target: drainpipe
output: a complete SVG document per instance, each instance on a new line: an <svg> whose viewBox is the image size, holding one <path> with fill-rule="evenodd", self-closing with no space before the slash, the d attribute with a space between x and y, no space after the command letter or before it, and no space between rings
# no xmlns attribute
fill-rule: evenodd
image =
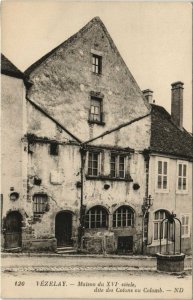
<svg viewBox="0 0 193 300"><path fill-rule="evenodd" d="M81 166L80 170L81 174L81 187L80 204L80 216L79 220L80 222L78 230L78 248L81 248L81 243L82 237L84 234L84 215L84 211L85 211L83 202L84 200L84 170L86 155L87 150L86 149L84 145L82 145L80 149L81 161Z"/></svg>
<svg viewBox="0 0 193 300"><path fill-rule="evenodd" d="M145 165L146 180L145 195L144 202L142 206L143 217L142 224L142 255L144 251L144 225L146 216L149 210L149 204L151 203L148 203L149 185L149 158L150 160L149 150L144 150L143 155L144 155Z"/></svg>

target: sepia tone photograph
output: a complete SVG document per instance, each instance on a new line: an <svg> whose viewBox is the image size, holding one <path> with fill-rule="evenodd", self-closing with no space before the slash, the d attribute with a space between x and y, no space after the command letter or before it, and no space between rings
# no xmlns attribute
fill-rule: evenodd
<svg viewBox="0 0 193 300"><path fill-rule="evenodd" d="M1 4L1 222L1 298L44 299L192 299L192 206L193 188L192 79L192 4L187 2L169 3L159 2L83 1L75 2L47 0L34 1L30 0L3 0Z"/></svg>

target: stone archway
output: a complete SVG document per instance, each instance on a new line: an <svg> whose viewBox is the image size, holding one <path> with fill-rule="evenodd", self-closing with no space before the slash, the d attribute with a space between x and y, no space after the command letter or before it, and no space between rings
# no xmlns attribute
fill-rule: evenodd
<svg viewBox="0 0 193 300"><path fill-rule="evenodd" d="M22 216L19 211L11 211L13 212L9 212L6 217L4 222L4 226L5 232L4 231L5 243L5 248L8 249L14 248L21 247L22 243L22 220L23 220Z"/></svg>

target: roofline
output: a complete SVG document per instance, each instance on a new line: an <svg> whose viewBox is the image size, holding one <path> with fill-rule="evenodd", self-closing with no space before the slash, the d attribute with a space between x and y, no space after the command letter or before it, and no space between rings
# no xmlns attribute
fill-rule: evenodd
<svg viewBox="0 0 193 300"><path fill-rule="evenodd" d="M30 66L24 71L24 74L27 76L29 76L31 72L32 72L44 62L59 48L63 45L65 46L66 45L69 43L74 41L78 36L80 34L86 30L87 30L91 27L88 25L90 25L95 22L100 20L101 24L102 22L99 17L96 17L92 19L78 31L74 34L61 43L50 51L44 55Z"/></svg>
<svg viewBox="0 0 193 300"><path fill-rule="evenodd" d="M113 128L113 129L106 131L98 136L89 140L86 141L81 144L85 144L84 145L94 141L107 135L122 128L130 125L147 117L151 115L151 111L145 115L138 117L128 122L122 124Z"/></svg>
<svg viewBox="0 0 193 300"><path fill-rule="evenodd" d="M18 73L20 72L17 73L13 71L3 70L1 70L1 74L12 77L24 80L24 76L25 77L23 73Z"/></svg>
<svg viewBox="0 0 193 300"><path fill-rule="evenodd" d="M65 46L69 44L67 43L73 42L78 36L79 35L83 33L84 31L89 30L93 23L100 23L101 26L105 33L106 34L111 46L116 52L121 59L126 68L127 72L128 72L130 77L133 82L134 85L136 86L144 101L145 106L149 109L150 109L150 106L148 102L144 96L138 84L133 76L124 60L121 55L114 42L104 24L100 18L101 17L95 17L92 19L84 26L77 32L59 45L43 56L38 60L30 66L24 71L25 76L29 77L30 73L38 67L44 62L59 48L63 45Z"/></svg>
<svg viewBox="0 0 193 300"><path fill-rule="evenodd" d="M13 77L23 79L24 77L24 73L17 68L2 52L1 54L1 74L2 74ZM13 69L11 70L7 70L5 65L5 69L3 68L2 67L2 62L5 62L5 64L9 63L7 64Z"/></svg>
<svg viewBox="0 0 193 300"><path fill-rule="evenodd" d="M156 150L149 148L151 149L146 149L144 150L146 153L158 155L158 154L162 154L162 155L171 157L179 159L188 159L189 161L193 161L193 156L184 155L175 153L170 153L166 151L162 151Z"/></svg>
<svg viewBox="0 0 193 300"><path fill-rule="evenodd" d="M30 99L29 99L27 95L26 96L27 101L28 101L37 109L51 120L58 126L67 133L74 139L79 143L81 143L81 141L69 131L60 123L55 119L51 116L44 110L38 105L35 103Z"/></svg>

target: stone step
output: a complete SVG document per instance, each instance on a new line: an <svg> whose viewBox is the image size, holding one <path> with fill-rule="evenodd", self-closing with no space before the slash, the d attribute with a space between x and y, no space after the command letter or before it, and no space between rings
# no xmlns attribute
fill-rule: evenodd
<svg viewBox="0 0 193 300"><path fill-rule="evenodd" d="M77 253L77 252L74 248L69 246L70 247L58 247L56 251L57 254L67 254L70 253L68 254L73 253Z"/></svg>
<svg viewBox="0 0 193 300"><path fill-rule="evenodd" d="M71 250L75 248L71 246L65 246L63 247L57 247L57 250L60 250L58 251L63 250Z"/></svg>
<svg viewBox="0 0 193 300"><path fill-rule="evenodd" d="M22 248L20 247L16 247L14 248L6 248L5 247L4 252L11 253L18 253L22 251Z"/></svg>
<svg viewBox="0 0 193 300"><path fill-rule="evenodd" d="M62 251L58 251L55 253L60 254L74 254L72 253L76 254L78 252L75 250L64 250Z"/></svg>

